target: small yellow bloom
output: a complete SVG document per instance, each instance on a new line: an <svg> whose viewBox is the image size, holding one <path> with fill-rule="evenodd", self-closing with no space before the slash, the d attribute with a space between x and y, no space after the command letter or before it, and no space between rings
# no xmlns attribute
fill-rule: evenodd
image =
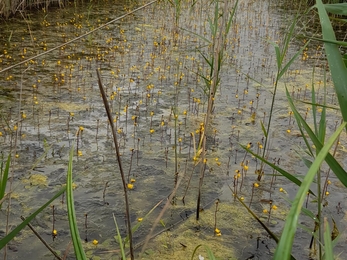
<svg viewBox="0 0 347 260"><path fill-rule="evenodd" d="M3 134L0 130L0 138Z"/></svg>
<svg viewBox="0 0 347 260"><path fill-rule="evenodd" d="M222 232L217 228L216 227L215 232L217 234Z"/></svg>
<svg viewBox="0 0 347 260"><path fill-rule="evenodd" d="M137 220L138 222L142 222L143 220L143 218L138 218Z"/></svg>
<svg viewBox="0 0 347 260"><path fill-rule="evenodd" d="M14 125L13 129L15 132L18 128L18 126L16 125Z"/></svg>
<svg viewBox="0 0 347 260"><path fill-rule="evenodd" d="M329 181L328 179L327 184L330 185L331 183L330 179ZM1 135L0 134L0 136L1 136Z"/></svg>
<svg viewBox="0 0 347 260"><path fill-rule="evenodd" d="M72 112L70 112L70 116L73 117L74 117L74 113Z"/></svg>
<svg viewBox="0 0 347 260"><path fill-rule="evenodd" d="M187 115L187 111L185 109L183 112L183 115Z"/></svg>
<svg viewBox="0 0 347 260"><path fill-rule="evenodd" d="M247 171L249 167L247 166L249 165L244 165L243 167L245 171Z"/></svg>
<svg viewBox="0 0 347 260"><path fill-rule="evenodd" d="M326 197L327 196L330 194L327 190L325 193Z"/></svg>
<svg viewBox="0 0 347 260"><path fill-rule="evenodd" d="M268 210L267 209L263 209L263 213L268 213Z"/></svg>
<svg viewBox="0 0 347 260"><path fill-rule="evenodd" d="M132 183L134 183L136 180L133 178L131 178L130 181Z"/></svg>
<svg viewBox="0 0 347 260"><path fill-rule="evenodd" d="M277 208L276 204L275 206L274 204L272 207L273 210L276 210Z"/></svg>
<svg viewBox="0 0 347 260"><path fill-rule="evenodd" d="M122 129L118 129L117 131L120 135L122 133Z"/></svg>
<svg viewBox="0 0 347 260"><path fill-rule="evenodd" d="M52 232L52 234L53 236L57 236L58 233L56 229L55 228Z"/></svg>
<svg viewBox="0 0 347 260"><path fill-rule="evenodd" d="M161 126L164 126L165 124L165 122L163 120L161 123Z"/></svg>
<svg viewBox="0 0 347 260"><path fill-rule="evenodd" d="M150 116L153 116L154 114L154 112L152 110L150 113Z"/></svg>
<svg viewBox="0 0 347 260"><path fill-rule="evenodd" d="M289 133L292 131L289 129L287 129L286 132Z"/></svg>
<svg viewBox="0 0 347 260"><path fill-rule="evenodd" d="M221 236L221 233L217 233L216 236Z"/></svg>
<svg viewBox="0 0 347 260"><path fill-rule="evenodd" d="M259 184L258 183L254 183L254 187L257 188L259 187Z"/></svg>
<svg viewBox="0 0 347 260"><path fill-rule="evenodd" d="M82 126L80 126L79 129L80 131L84 131L84 127Z"/></svg>
<svg viewBox="0 0 347 260"><path fill-rule="evenodd" d="M127 186L127 188L131 190L132 189L134 188L134 185L130 183L128 183Z"/></svg>
<svg viewBox="0 0 347 260"><path fill-rule="evenodd" d="M150 129L150 134L152 134L156 131L154 129Z"/></svg>
<svg viewBox="0 0 347 260"><path fill-rule="evenodd" d="M283 190L282 186L279 190L280 192L284 192L284 188Z"/></svg>
<svg viewBox="0 0 347 260"><path fill-rule="evenodd" d="M17 154L16 153L15 158L19 158L19 154Z"/></svg>
<svg viewBox="0 0 347 260"><path fill-rule="evenodd" d="M78 156L82 156L83 155L82 151L79 150L78 152Z"/></svg>
<svg viewBox="0 0 347 260"><path fill-rule="evenodd" d="M25 113L22 113L22 118L25 119L27 117Z"/></svg>
<svg viewBox="0 0 347 260"><path fill-rule="evenodd" d="M99 241L95 239L92 241L93 245L98 245L99 242L97 242Z"/></svg>

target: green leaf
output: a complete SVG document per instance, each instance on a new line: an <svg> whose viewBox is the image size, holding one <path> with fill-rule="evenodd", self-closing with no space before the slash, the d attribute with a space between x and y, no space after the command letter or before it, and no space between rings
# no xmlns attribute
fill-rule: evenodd
<svg viewBox="0 0 347 260"><path fill-rule="evenodd" d="M6 236L2 239L0 241L0 250L16 236L28 223L32 220L41 212L48 206L57 198L63 194L65 192L66 188L67 187L63 187L56 195L54 195L52 199L51 199L41 207L28 217L20 224Z"/></svg>
<svg viewBox="0 0 347 260"><path fill-rule="evenodd" d="M289 173L283 169L268 161L259 155L255 153L251 150L249 149L245 146L240 144L241 147L254 156L259 159L263 162L270 166L270 167L274 169L280 173L289 180L299 186L303 183L297 178L293 175ZM316 196L310 189L309 191L312 195Z"/></svg>
<svg viewBox="0 0 347 260"><path fill-rule="evenodd" d="M2 177L0 181L0 202L3 199L5 194L7 183L9 171L10 168L11 154L9 154L8 157ZM0 203L0 208L1 210L2 203Z"/></svg>
<svg viewBox="0 0 347 260"><path fill-rule="evenodd" d="M338 47L336 44L325 42L324 45L326 53L327 58L329 65L335 89L338 99L340 107L343 108L347 107L347 70ZM315 5L318 10L324 40L336 41L335 33L329 19L324 6L321 0L317 0ZM341 109L342 116L344 121L347 121L347 109Z"/></svg>
<svg viewBox="0 0 347 260"><path fill-rule="evenodd" d="M126 260L126 257L123 243L120 233L116 219L115 215L113 213L113 217L116 228L117 235L117 239L119 243L120 247L121 254L122 256L122 260Z"/></svg>
<svg viewBox="0 0 347 260"><path fill-rule="evenodd" d="M73 246L74 246L75 255L77 260L87 259L82 245L77 225L77 223L74 205L73 191L72 182L72 172L73 150L73 145L70 150L70 154L69 159L67 177L67 186L66 193L67 203L68 217Z"/></svg>
<svg viewBox="0 0 347 260"><path fill-rule="evenodd" d="M328 140L326 144L322 148L316 158L312 165L308 171L299 189L294 200L290 211L287 217L286 223L283 231L278 245L275 252L274 259L277 260L286 260L290 259L293 242L298 223L298 219L301 211L301 208L309 190L310 186L313 181L316 174L319 170L321 165L325 158L329 153L329 151L338 138L341 133L346 126L347 122L343 122Z"/></svg>
<svg viewBox="0 0 347 260"><path fill-rule="evenodd" d="M294 105L290 95L288 91L288 89L286 89L286 93L289 103L290 106L296 118L298 125L300 124L305 130L309 136L311 140L316 147L317 150L320 150L323 146L318 139L306 122L299 113ZM330 153L328 153L325 159L327 163L331 169L342 183L347 187L347 173L336 160Z"/></svg>
<svg viewBox="0 0 347 260"><path fill-rule="evenodd" d="M324 6L327 12L334 14L341 15L347 15L347 3L338 3L334 4L325 4Z"/></svg>
<svg viewBox="0 0 347 260"><path fill-rule="evenodd" d="M331 237L329 224L326 217L325 219L324 217L324 237L325 247L324 245L325 253L325 260L334 260L333 249Z"/></svg>

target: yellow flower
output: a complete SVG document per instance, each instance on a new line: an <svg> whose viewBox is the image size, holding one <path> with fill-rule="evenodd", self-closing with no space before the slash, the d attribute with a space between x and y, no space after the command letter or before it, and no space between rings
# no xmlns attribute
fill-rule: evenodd
<svg viewBox="0 0 347 260"><path fill-rule="evenodd" d="M72 112L70 112L70 116L73 117L74 115L74 113Z"/></svg>
<svg viewBox="0 0 347 260"><path fill-rule="evenodd" d="M0 138L3 134L0 130Z"/></svg>
<svg viewBox="0 0 347 260"><path fill-rule="evenodd" d="M98 245L99 242L97 242L99 241L95 239L92 241L93 245Z"/></svg>
<svg viewBox="0 0 347 260"><path fill-rule="evenodd" d="M267 209L263 209L263 213L268 213L268 210Z"/></svg>
<svg viewBox="0 0 347 260"><path fill-rule="evenodd" d="M143 218L138 218L137 220L138 222L142 222L143 220Z"/></svg>
<svg viewBox="0 0 347 260"><path fill-rule="evenodd" d="M134 183L136 180L133 178L131 178L130 181L132 183Z"/></svg>
<svg viewBox="0 0 347 260"><path fill-rule="evenodd" d="M187 111L185 109L183 112L183 115L187 115Z"/></svg>
<svg viewBox="0 0 347 260"><path fill-rule="evenodd" d="M117 131L120 135L122 133L122 129L118 129Z"/></svg>
<svg viewBox="0 0 347 260"><path fill-rule="evenodd" d="M128 183L127 186L127 188L131 190L132 189L134 188L134 185L130 183Z"/></svg>
<svg viewBox="0 0 347 260"><path fill-rule="evenodd" d="M27 117L25 113L23 111L22 116L22 118L25 119Z"/></svg>
<svg viewBox="0 0 347 260"><path fill-rule="evenodd" d="M56 229L55 228L52 232L52 234L53 236L57 236L58 233Z"/></svg>
<svg viewBox="0 0 347 260"><path fill-rule="evenodd" d="M18 126L16 125L14 125L13 129L15 132L18 128Z"/></svg>
<svg viewBox="0 0 347 260"><path fill-rule="evenodd" d="M284 192L284 188L283 190L282 186L279 190L280 192Z"/></svg>
<svg viewBox="0 0 347 260"><path fill-rule="evenodd" d="M217 228L215 228L215 233L217 234L222 232Z"/></svg>
<svg viewBox="0 0 347 260"><path fill-rule="evenodd" d="M221 236L221 233L217 233L216 236Z"/></svg>
<svg viewBox="0 0 347 260"><path fill-rule="evenodd" d="M152 134L156 131L154 129L150 129L150 134Z"/></svg>
<svg viewBox="0 0 347 260"><path fill-rule="evenodd" d="M81 125L79 128L80 131L83 131L84 129L83 125L82 127Z"/></svg>
<svg viewBox="0 0 347 260"><path fill-rule="evenodd" d="M243 167L245 171L247 171L249 167L246 165L243 166Z"/></svg>
<svg viewBox="0 0 347 260"><path fill-rule="evenodd" d="M150 113L150 116L153 116L154 114L154 112L152 110Z"/></svg>
<svg viewBox="0 0 347 260"><path fill-rule="evenodd" d="M82 151L79 150L78 152L78 156L82 156L83 155Z"/></svg>
<svg viewBox="0 0 347 260"><path fill-rule="evenodd" d="M259 184L258 183L254 183L254 187L257 188L259 187Z"/></svg>
<svg viewBox="0 0 347 260"><path fill-rule="evenodd" d="M18 158L19 158L19 154L16 154L15 157Z"/></svg>
<svg viewBox="0 0 347 260"><path fill-rule="evenodd" d="M273 210L276 210L277 208L276 204L275 206L274 204L272 207Z"/></svg>
<svg viewBox="0 0 347 260"><path fill-rule="evenodd" d="M327 196L330 194L327 190L325 193L326 197Z"/></svg>

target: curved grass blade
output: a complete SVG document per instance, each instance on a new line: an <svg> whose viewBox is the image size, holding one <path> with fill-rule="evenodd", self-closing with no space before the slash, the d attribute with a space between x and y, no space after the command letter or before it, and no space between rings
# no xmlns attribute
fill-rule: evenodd
<svg viewBox="0 0 347 260"><path fill-rule="evenodd" d="M241 145L240 145L241 147L254 156L259 159L263 162L270 166L270 167L274 169L280 173L285 177L291 181L291 182L296 184L296 185L300 186L302 183L298 178L279 167L263 158L263 157L255 153L251 150L246 147L247 146ZM317 196L310 190L309 189L309 193L313 194L311 195Z"/></svg>
<svg viewBox="0 0 347 260"><path fill-rule="evenodd" d="M342 57L339 49L337 45L335 44L325 42L324 44L325 50L331 73L332 78L339 103L341 108L345 108L347 105L347 70ZM318 10L324 40L336 41L335 34L324 6L321 0L317 0L315 5ZM341 109L342 116L344 121L347 121L347 109Z"/></svg>
<svg viewBox="0 0 347 260"><path fill-rule="evenodd" d="M208 255L209 260L216 260L216 259L213 253L209 247L204 245L204 246L200 244L201 245L196 246L194 250L192 255L191 260L193 260L197 250L202 246L204 247Z"/></svg>
<svg viewBox="0 0 347 260"><path fill-rule="evenodd" d="M0 180L0 202L4 197L6 188L8 177L9 170L10 168L11 154L9 154L6 163L5 168L1 177L3 177ZM0 208L1 210L2 203L1 201L0 204Z"/></svg>
<svg viewBox="0 0 347 260"><path fill-rule="evenodd" d="M124 260L126 260L126 257L123 243L120 233L116 219L115 215L113 213L113 217L116 228L117 235L117 239L119 243L120 247L120 249L122 257L121 259Z"/></svg>
<svg viewBox="0 0 347 260"><path fill-rule="evenodd" d="M312 182L321 165L329 153L329 151L338 138L341 133L347 124L346 122L343 122L328 140L326 144L321 149L312 165L308 171L298 191L294 200L290 211L287 218L284 229L281 236L280 240L275 252L274 259L277 260L286 260L290 259L293 242L297 227L298 223L298 219L301 211L301 208L304 202Z"/></svg>
<svg viewBox="0 0 347 260"><path fill-rule="evenodd" d="M80 236L78 230L76 217L75 213L74 202L73 194L72 181L72 172L73 150L73 146L70 151L68 168L67 177L67 186L66 193L67 203L68 217L71 235L75 253L76 259L79 260L84 259L82 260L87 259L83 248L81 242Z"/></svg>
<svg viewBox="0 0 347 260"><path fill-rule="evenodd" d="M325 247L324 245L325 253L325 260L334 260L333 251L332 241L331 239L329 223L328 224L327 218L324 218L324 237Z"/></svg>
<svg viewBox="0 0 347 260"><path fill-rule="evenodd" d="M64 187L46 203L32 214L28 217L12 231L6 236L2 239L0 241L0 250L16 236L28 223L32 220L41 212L48 206L57 198L63 194L65 192L66 188L67 187Z"/></svg>
<svg viewBox="0 0 347 260"><path fill-rule="evenodd" d="M334 14L341 15L347 15L347 3L338 3L334 4L325 4L324 6L327 12Z"/></svg>
<svg viewBox="0 0 347 260"><path fill-rule="evenodd" d="M317 149L318 150L320 150L323 146L316 136L297 110L291 98L290 94L286 88L286 93L289 103L290 106L293 112L296 119L297 123L302 125L309 136L311 140ZM325 160L331 169L342 183L346 188L347 186L347 173L342 167L330 153L328 153L325 159Z"/></svg>

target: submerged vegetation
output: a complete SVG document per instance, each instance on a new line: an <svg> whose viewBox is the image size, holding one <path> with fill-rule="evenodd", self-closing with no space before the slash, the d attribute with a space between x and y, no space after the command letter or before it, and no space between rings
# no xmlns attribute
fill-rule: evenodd
<svg viewBox="0 0 347 260"><path fill-rule="evenodd" d="M346 46L345 42L337 40L327 13L342 24L347 4L324 4L320 0L311 8L300 2L295 12L279 13L273 1L228 1L208 0L130 1L76 2L68 7L70 1L58 1L59 11L48 9L48 3L24 1L16 3L0 0L0 13L7 17L28 4L38 10L22 19L12 18L1 24L0 75L0 142L2 147L0 177L0 247L4 259L19 258L49 258L106 259L250 259L256 257L260 259L342 259L346 226L345 197L347 184L346 159L346 127L347 79L346 62L338 46ZM308 26L309 16L320 20L320 24Z"/></svg>

